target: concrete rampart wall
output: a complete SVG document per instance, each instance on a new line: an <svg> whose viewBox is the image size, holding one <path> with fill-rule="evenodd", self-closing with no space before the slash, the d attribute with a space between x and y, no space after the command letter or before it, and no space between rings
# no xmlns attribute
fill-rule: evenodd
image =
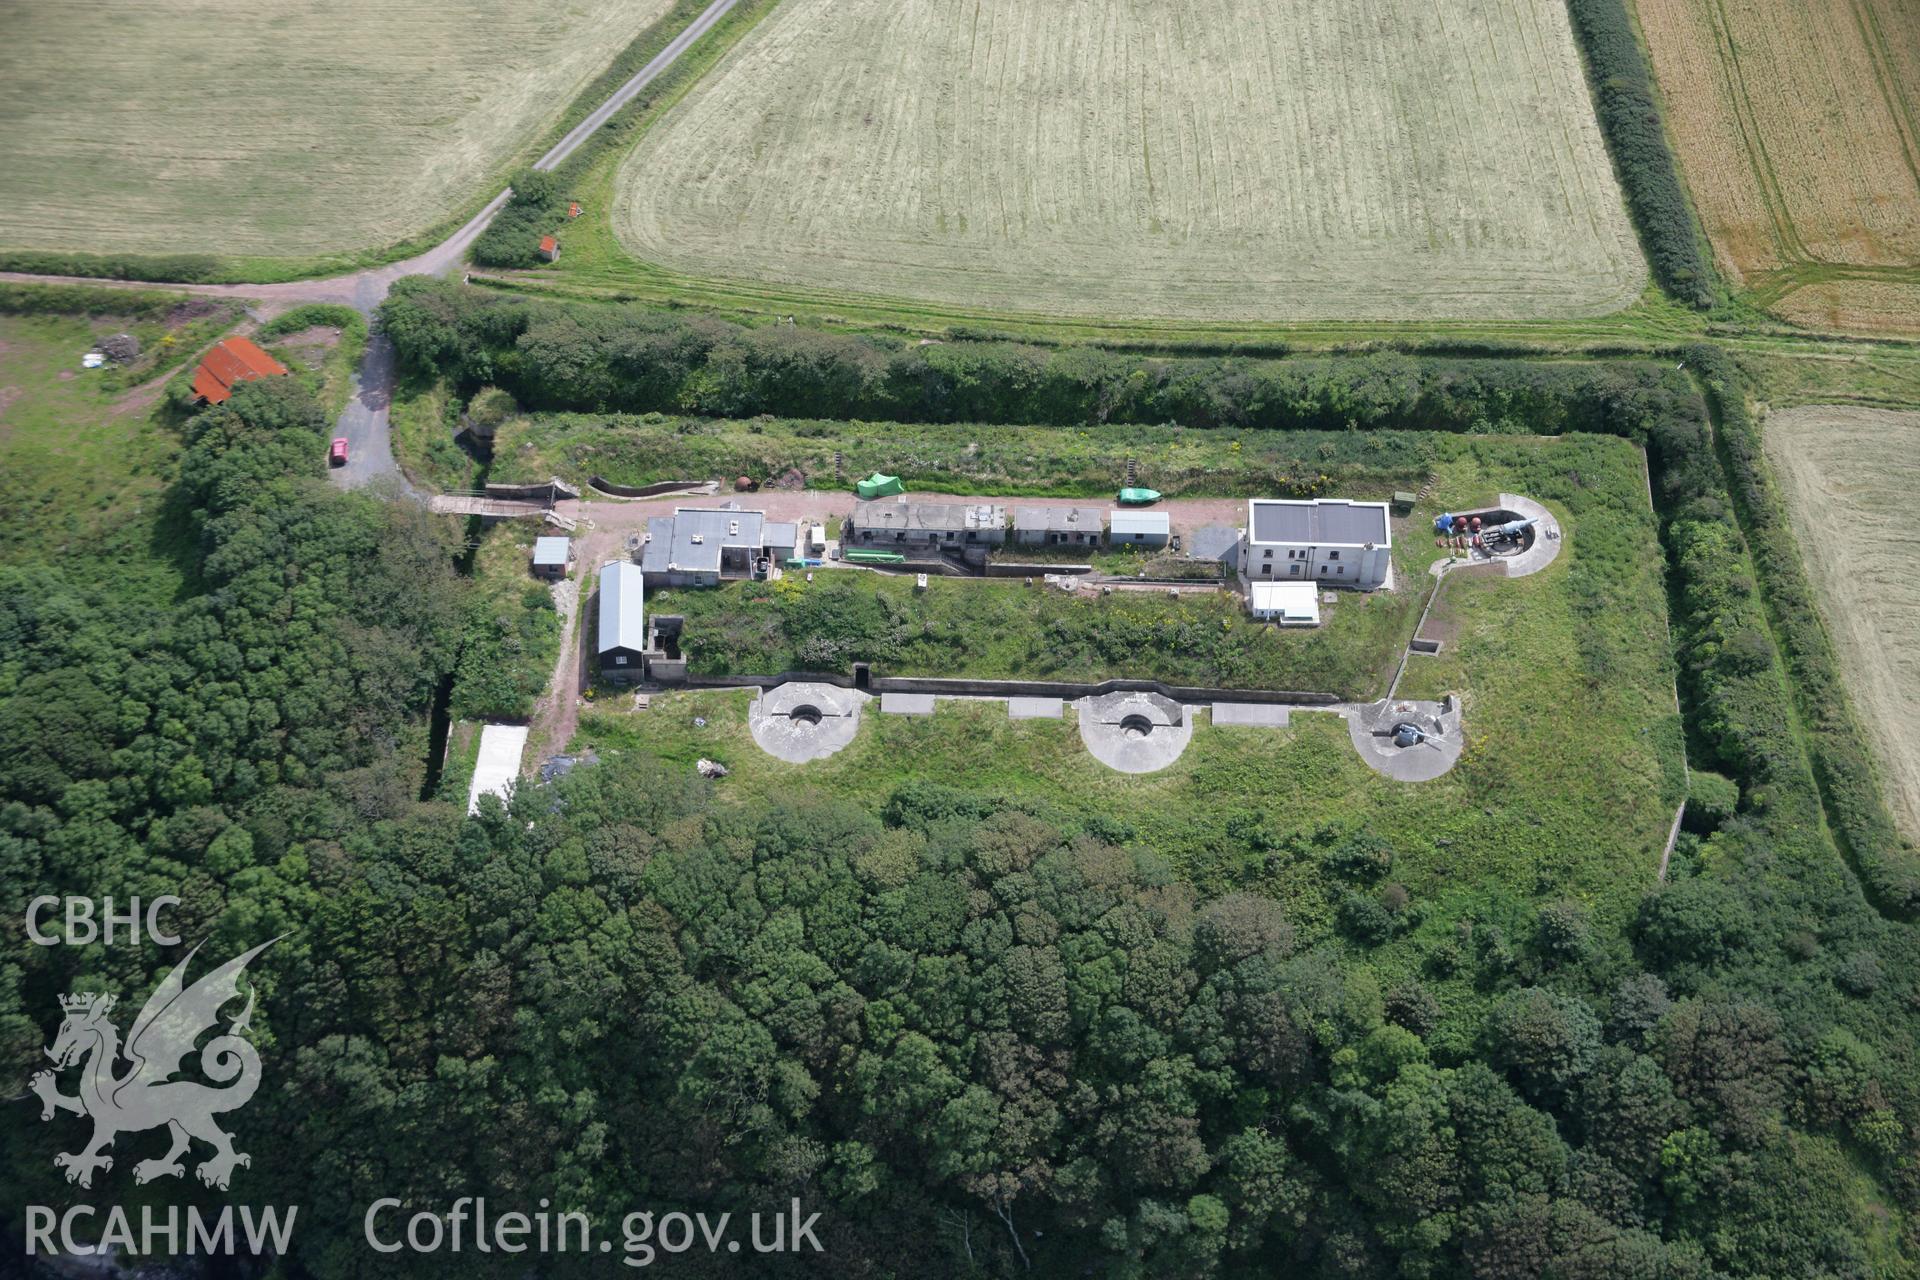
<svg viewBox="0 0 1920 1280"><path fill-rule="evenodd" d="M1116 679L1095 683L1079 682L917 677L875 677L870 684L874 693L917 693L947 696L1080 698L1122 692L1157 693L1183 703L1244 702L1277 705L1336 705L1343 700L1335 693L1175 686L1152 680ZM788 672L769 676L716 676L686 675L685 685L695 688L748 687L770 689L791 682L811 682L849 689L855 682L851 676L836 673Z"/></svg>
<svg viewBox="0 0 1920 1280"><path fill-rule="evenodd" d="M589 477L588 483L591 487L612 496L627 498L646 498L668 493L680 492L698 488L706 482L698 481L666 481L644 486L630 486L615 484L597 475Z"/></svg>

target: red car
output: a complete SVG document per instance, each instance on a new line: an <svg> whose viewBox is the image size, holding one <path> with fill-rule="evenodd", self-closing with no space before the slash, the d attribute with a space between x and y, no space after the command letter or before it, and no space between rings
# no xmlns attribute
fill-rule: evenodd
<svg viewBox="0 0 1920 1280"><path fill-rule="evenodd" d="M329 455L330 465L337 466L345 465L348 459L348 440L344 436L332 439Z"/></svg>

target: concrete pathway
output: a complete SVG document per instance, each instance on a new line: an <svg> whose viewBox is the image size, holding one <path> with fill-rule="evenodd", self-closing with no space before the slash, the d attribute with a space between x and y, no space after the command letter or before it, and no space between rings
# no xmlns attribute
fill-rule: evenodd
<svg viewBox="0 0 1920 1280"><path fill-rule="evenodd" d="M469 814L477 812L481 796L491 794L507 801L512 786L519 776L522 755L528 736L528 727L524 725L488 724L482 728L478 757L470 784L467 808Z"/></svg>

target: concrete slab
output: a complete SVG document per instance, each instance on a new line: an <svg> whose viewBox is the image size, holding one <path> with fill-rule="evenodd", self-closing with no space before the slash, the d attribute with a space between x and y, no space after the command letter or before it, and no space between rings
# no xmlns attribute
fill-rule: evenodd
<svg viewBox="0 0 1920 1280"><path fill-rule="evenodd" d="M911 715L932 715L935 709L936 697L931 694L896 692L885 692L880 695L880 711L884 714Z"/></svg>
<svg viewBox="0 0 1920 1280"><path fill-rule="evenodd" d="M1120 772L1138 774L1156 772L1171 766L1183 753L1193 734L1192 720L1180 704L1160 694L1125 692L1080 699L1075 702L1080 734L1090 753L1099 761Z"/></svg>
<svg viewBox="0 0 1920 1280"><path fill-rule="evenodd" d="M519 774L521 761L530 728L524 725L487 724L482 729L478 756L470 784L467 813L472 814L477 812L481 795L491 794L507 801L512 786Z"/></svg>
<svg viewBox="0 0 1920 1280"><path fill-rule="evenodd" d="M1009 718L1016 720L1031 719L1064 719L1064 700L1060 698L1044 697L1008 697Z"/></svg>
<svg viewBox="0 0 1920 1280"><path fill-rule="evenodd" d="M1346 707L1351 742L1364 761L1377 772L1402 782L1418 782L1440 777L1455 765L1464 746L1458 699L1451 697L1440 703L1402 699ZM1420 729L1424 739L1407 747L1396 746L1393 736L1394 727L1407 722Z"/></svg>
<svg viewBox="0 0 1920 1280"><path fill-rule="evenodd" d="M1212 721L1216 726L1229 725L1280 728L1288 727L1290 720L1290 710L1287 706L1243 703L1214 703L1211 709Z"/></svg>
<svg viewBox="0 0 1920 1280"><path fill-rule="evenodd" d="M791 681L762 693L749 709L749 729L756 743L769 754L789 763L805 763L833 755L852 742L858 731L861 710L872 695L825 684Z"/></svg>
<svg viewBox="0 0 1920 1280"><path fill-rule="evenodd" d="M1492 555L1478 548L1453 553L1463 558L1437 560L1428 571L1436 577L1461 569L1474 568L1501 574L1509 578L1528 576L1545 568L1557 558L1564 544L1564 531L1552 513L1541 503L1521 495L1500 493L1499 508L1536 520L1534 542L1523 551Z"/></svg>
<svg viewBox="0 0 1920 1280"><path fill-rule="evenodd" d="M1519 495L1502 493L1500 497L1502 507L1538 521L1533 544L1517 555L1506 558L1506 573L1509 578L1529 575L1545 568L1557 558L1563 544L1563 532L1553 514L1537 501Z"/></svg>
<svg viewBox="0 0 1920 1280"><path fill-rule="evenodd" d="M1187 554L1193 559L1212 560L1228 563L1237 563L1242 535L1242 529L1224 526L1208 526L1193 531L1186 540Z"/></svg>

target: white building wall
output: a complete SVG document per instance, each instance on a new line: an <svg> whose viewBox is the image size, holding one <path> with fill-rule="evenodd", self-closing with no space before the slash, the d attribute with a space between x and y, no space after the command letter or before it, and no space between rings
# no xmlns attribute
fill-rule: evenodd
<svg viewBox="0 0 1920 1280"><path fill-rule="evenodd" d="M1312 581L1329 585L1373 589L1387 581L1391 550L1386 546L1362 547L1319 547L1302 544L1273 544L1245 541L1242 545L1241 573L1249 582L1270 581Z"/></svg>

